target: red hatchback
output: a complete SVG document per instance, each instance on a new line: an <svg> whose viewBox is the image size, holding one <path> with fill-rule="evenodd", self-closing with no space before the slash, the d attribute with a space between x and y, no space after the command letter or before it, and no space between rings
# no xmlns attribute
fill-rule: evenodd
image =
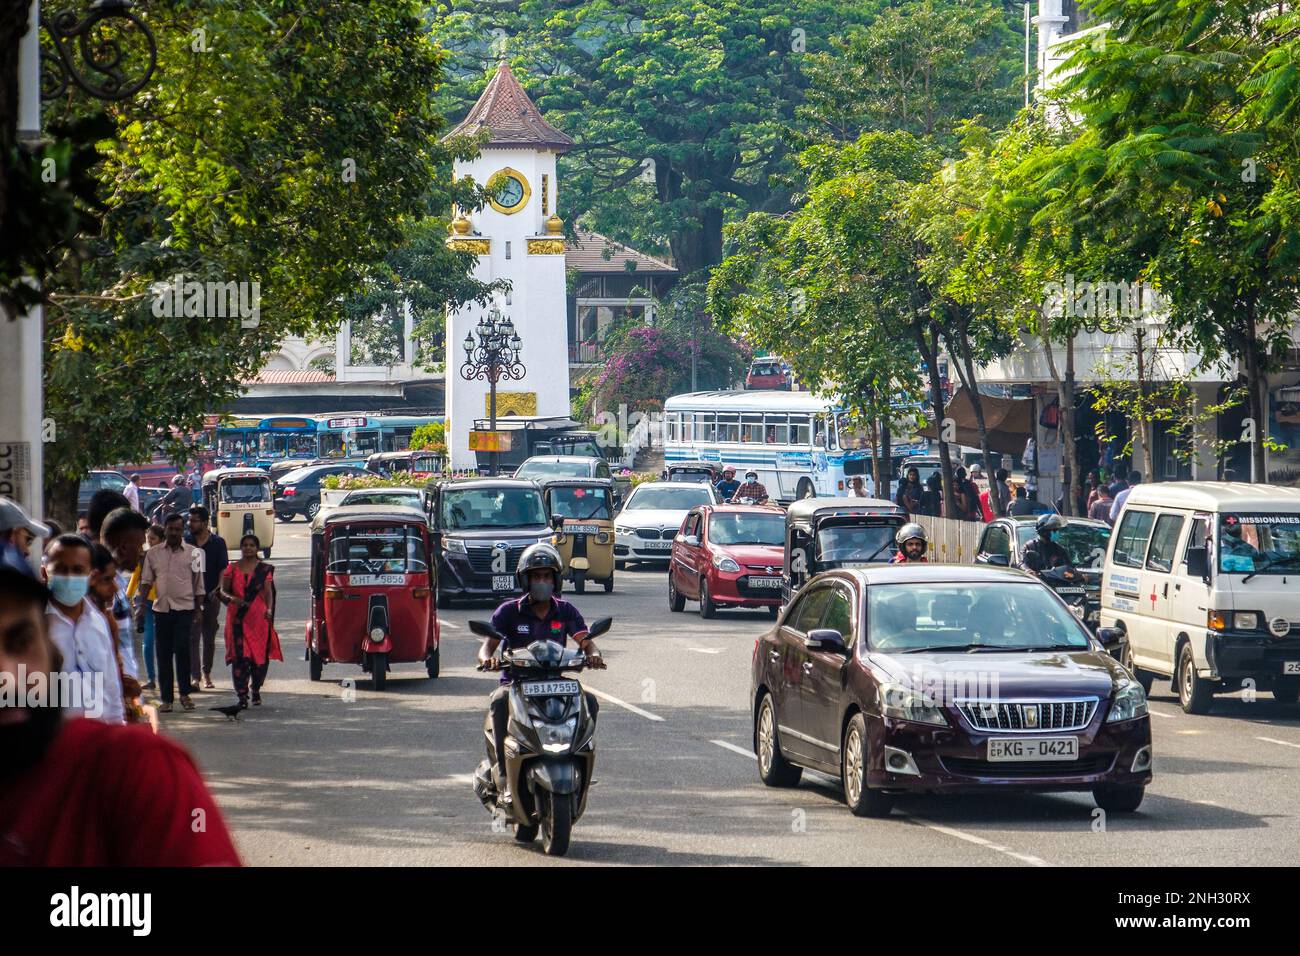
<svg viewBox="0 0 1300 956"><path fill-rule="evenodd" d="M776 618L781 602L784 531L784 513L777 507L736 505L732 506L701 506L690 511L672 545L668 586L669 606L672 611L681 612L687 599L699 601L701 617L712 618L719 607L768 608L771 616Z"/></svg>

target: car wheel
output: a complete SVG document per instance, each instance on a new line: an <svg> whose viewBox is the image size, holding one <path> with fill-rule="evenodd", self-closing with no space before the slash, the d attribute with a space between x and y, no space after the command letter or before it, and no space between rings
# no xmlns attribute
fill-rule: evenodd
<svg viewBox="0 0 1300 956"><path fill-rule="evenodd" d="M1098 787L1093 790L1094 801L1098 807L1107 812L1128 813L1136 811L1144 799L1145 785L1108 785Z"/></svg>
<svg viewBox="0 0 1300 956"><path fill-rule="evenodd" d="M1122 664L1127 668L1137 681L1145 693L1149 694L1155 676L1150 672L1139 669L1134 663L1131 644L1126 638L1123 654Z"/></svg>
<svg viewBox="0 0 1300 956"><path fill-rule="evenodd" d="M314 520L320 510L320 501L313 501L308 504L305 510L305 515L308 521Z"/></svg>
<svg viewBox="0 0 1300 956"><path fill-rule="evenodd" d="M772 787L792 787L798 785L803 769L788 762L781 753L777 733L777 722L775 705L770 694L763 694L756 719L755 736L757 747L757 759L760 778L765 785Z"/></svg>
<svg viewBox="0 0 1300 956"><path fill-rule="evenodd" d="M1274 685L1272 692L1275 701L1284 704L1295 704L1300 697L1300 682L1292 680L1280 681Z"/></svg>
<svg viewBox="0 0 1300 956"><path fill-rule="evenodd" d="M668 580L668 601L670 612L679 612L683 611L685 604L685 599L676 588L674 577L670 569Z"/></svg>
<svg viewBox="0 0 1300 956"><path fill-rule="evenodd" d="M707 578L700 578L700 584L699 613L702 618L711 619L715 617L717 608L708 589Z"/></svg>
<svg viewBox="0 0 1300 956"><path fill-rule="evenodd" d="M294 515L290 513L277 512L275 516L277 520L286 523L290 523L293 519Z"/></svg>
<svg viewBox="0 0 1300 956"><path fill-rule="evenodd" d="M868 787L866 777L868 759L865 718L858 712L849 722L845 731L841 753L841 774L846 802L854 816L883 817L892 812L893 796Z"/></svg>
<svg viewBox="0 0 1300 956"><path fill-rule="evenodd" d="M1175 680L1181 708L1187 713L1199 715L1209 713L1213 703L1213 682L1200 678L1196 673L1194 660L1190 643L1185 643L1180 652Z"/></svg>

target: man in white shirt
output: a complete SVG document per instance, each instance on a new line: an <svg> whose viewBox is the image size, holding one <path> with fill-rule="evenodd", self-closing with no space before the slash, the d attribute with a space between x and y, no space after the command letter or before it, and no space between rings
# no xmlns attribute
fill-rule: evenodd
<svg viewBox="0 0 1300 956"><path fill-rule="evenodd" d="M140 511L139 494L139 475L133 473L123 490L123 494L130 504L131 508L136 511Z"/></svg>
<svg viewBox="0 0 1300 956"><path fill-rule="evenodd" d="M1132 488L1143 480L1140 471L1132 470L1128 477L1128 487L1118 492L1111 507L1110 516L1110 522L1113 527Z"/></svg>
<svg viewBox="0 0 1300 956"><path fill-rule="evenodd" d="M71 710L79 709L87 716L113 724L124 723L123 691L115 648L107 617L87 599L92 570L91 547L78 535L66 534L58 537L50 544L45 557L44 572L52 597L46 611L50 637L64 658L60 673L71 678L63 687L74 682L80 685L80 700L59 700L60 705Z"/></svg>

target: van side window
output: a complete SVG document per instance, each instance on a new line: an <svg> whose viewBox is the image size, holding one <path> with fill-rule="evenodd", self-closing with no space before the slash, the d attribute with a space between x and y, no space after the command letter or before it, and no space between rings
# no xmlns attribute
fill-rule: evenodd
<svg viewBox="0 0 1300 956"><path fill-rule="evenodd" d="M1155 517L1153 513L1128 508L1124 513L1118 532L1114 536L1113 563L1123 566L1141 568L1144 562L1151 528Z"/></svg>
<svg viewBox="0 0 1300 956"><path fill-rule="evenodd" d="M1146 565L1148 569L1167 573L1171 571L1184 519L1182 515L1172 514L1162 514L1156 522Z"/></svg>
<svg viewBox="0 0 1300 956"><path fill-rule="evenodd" d="M1187 558L1187 551L1196 548L1203 548L1207 546L1207 523L1205 519L1197 517L1193 521L1186 547L1181 561L1186 562Z"/></svg>

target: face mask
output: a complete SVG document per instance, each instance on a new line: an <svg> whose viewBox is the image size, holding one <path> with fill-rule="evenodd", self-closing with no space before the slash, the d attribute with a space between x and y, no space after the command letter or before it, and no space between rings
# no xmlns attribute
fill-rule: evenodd
<svg viewBox="0 0 1300 956"><path fill-rule="evenodd" d="M87 595L89 586L89 577L73 575L50 575L49 586L55 600L65 606L72 606L78 604Z"/></svg>
<svg viewBox="0 0 1300 956"><path fill-rule="evenodd" d="M540 603L548 600L552 597L554 590L554 584L549 580L531 582L529 586L529 595L531 601Z"/></svg>

